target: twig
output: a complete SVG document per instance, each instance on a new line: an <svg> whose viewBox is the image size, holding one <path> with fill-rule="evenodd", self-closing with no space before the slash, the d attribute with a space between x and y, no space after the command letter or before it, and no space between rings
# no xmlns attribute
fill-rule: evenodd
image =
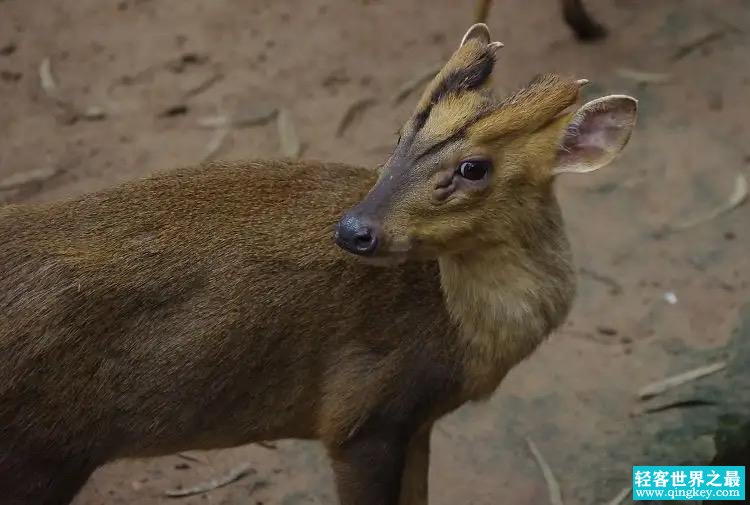
<svg viewBox="0 0 750 505"><path fill-rule="evenodd" d="M165 491L165 495L173 498L177 498L200 494L225 486L238 480L254 472L249 463L245 463L229 471L226 475L189 488L179 489L172 489Z"/></svg>
<svg viewBox="0 0 750 505"><path fill-rule="evenodd" d="M705 215L684 222L670 227L673 230L684 230L704 223L714 219L732 210L742 204L746 199L748 195L748 184L744 174L737 174L733 191L726 202Z"/></svg>
<svg viewBox="0 0 750 505"><path fill-rule="evenodd" d="M269 442L264 442L260 441L262 442L256 442L256 445L271 450L276 450L277 448L276 444Z"/></svg>
<svg viewBox="0 0 750 505"><path fill-rule="evenodd" d="M544 478L547 484L550 501L551 505L564 505L559 485L551 469L534 443L528 436L525 439L530 450L542 472Z"/></svg>
<svg viewBox="0 0 750 505"><path fill-rule="evenodd" d="M688 399L668 403L666 404L654 406L638 410L632 413L633 417L646 414L650 414L662 412L669 410L681 408L690 408L708 406L714 406L718 404L712 400L694 399Z"/></svg>
<svg viewBox="0 0 750 505"><path fill-rule="evenodd" d="M442 66L435 66L437 67L430 68L419 74L413 78L405 82L399 89L394 98L394 105L401 103L406 98L415 90L428 82L434 78L440 70Z"/></svg>
<svg viewBox="0 0 750 505"><path fill-rule="evenodd" d="M623 501L628 495L631 492L632 488L630 485L622 490L609 501L604 505L618 505L623 502Z"/></svg>
<svg viewBox="0 0 750 505"><path fill-rule="evenodd" d="M583 267L578 270L582 275L586 275L594 280L599 282L609 287L609 291L611 295L617 295L623 292L623 288L617 281L610 277L599 273L593 270Z"/></svg>
<svg viewBox="0 0 750 505"><path fill-rule="evenodd" d="M212 75L197 85L190 89L185 92L183 96L183 100L186 100L199 94L205 91L218 82L224 78L223 74L217 72Z"/></svg>
<svg viewBox="0 0 750 505"><path fill-rule="evenodd" d="M670 59L673 61L677 61L687 56L702 46L710 43L721 38L726 34L726 30L714 30L692 41L678 47Z"/></svg>
<svg viewBox="0 0 750 505"><path fill-rule="evenodd" d="M336 136L341 137L349 126L360 116L364 113L365 110L375 104L376 100L370 97L361 99L360 99L352 103L347 109L339 123L336 132Z"/></svg>
<svg viewBox="0 0 750 505"><path fill-rule="evenodd" d="M666 392L668 390L717 372L726 368L726 361L722 361L710 365L704 366L655 382L644 387L638 391L638 395L641 400L645 400Z"/></svg>
<svg viewBox="0 0 750 505"><path fill-rule="evenodd" d="M183 452L177 454L177 457L179 457L186 460L203 464L207 464L203 461L195 457Z"/></svg>
<svg viewBox="0 0 750 505"><path fill-rule="evenodd" d="M228 138L232 128L227 127L217 128L215 133L207 145L205 153L202 159L205 162L212 160L224 146Z"/></svg>

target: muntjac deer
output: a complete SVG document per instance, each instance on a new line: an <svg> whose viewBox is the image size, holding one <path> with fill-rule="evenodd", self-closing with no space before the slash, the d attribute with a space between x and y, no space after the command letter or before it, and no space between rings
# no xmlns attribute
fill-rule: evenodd
<svg viewBox="0 0 750 505"><path fill-rule="evenodd" d="M574 272L552 183L560 172L589 172L609 163L628 141L636 116L636 101L626 96L606 96L571 111L584 81L546 74L503 101L492 98L489 81L499 43L491 42L485 24L472 25L450 60L427 88L412 117L403 126L394 151L379 172L337 164L285 161L216 163L170 172L62 203L0 207L0 497L4 505L55 505L68 503L96 467L114 459L232 446L277 438L319 438L332 458L340 500L343 505L426 504L430 430L434 421L468 401L487 398L513 366L527 357L566 316L574 294Z"/></svg>

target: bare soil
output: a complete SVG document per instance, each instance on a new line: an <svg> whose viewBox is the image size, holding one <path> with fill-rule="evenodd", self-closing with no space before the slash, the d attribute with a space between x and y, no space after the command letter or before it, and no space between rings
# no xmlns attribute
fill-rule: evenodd
<svg viewBox="0 0 750 505"><path fill-rule="evenodd" d="M604 504L629 483L631 464L709 462L715 451L713 432L723 410L749 394L731 386L731 372L724 371L643 404L635 395L640 386L672 374L734 356L729 338L750 334L735 329L750 313L750 205L740 206L708 222L680 231L664 231L727 202L739 174L750 175L750 64L750 3L739 0L588 1L593 14L609 28L610 36L599 44L581 45L567 32L555 1L505 0L494 5L488 22L496 38L505 42L496 70L496 89L506 93L541 72L560 71L591 79L586 94L629 93L641 100L638 128L620 161L600 173L560 178L558 189L580 270L580 293L570 320L533 357L514 370L490 402L466 407L442 421L434 434L431 499L434 504L548 504L546 484L524 441L532 438L559 479L566 505ZM0 203L62 199L177 166L196 164L213 151L221 158L279 157L283 153L275 121L229 131L222 144L216 130L198 127L202 118L238 111L251 116L277 106L288 110L306 157L376 166L387 154L417 97L393 104L400 85L447 58L472 20L472 3L447 0L319 0L286 2L265 0L0 0ZM316 444L287 441L272 449L255 446L155 459L119 461L98 470L74 505L157 504L333 504L333 487L325 456ZM167 498L163 491L216 478L245 462L252 465L251 475L225 487L187 498ZM639 415L644 407L688 400L698 396L714 403ZM56 87L50 97L40 84L39 67L47 57ZM370 102L338 136L339 124L353 103Z"/></svg>

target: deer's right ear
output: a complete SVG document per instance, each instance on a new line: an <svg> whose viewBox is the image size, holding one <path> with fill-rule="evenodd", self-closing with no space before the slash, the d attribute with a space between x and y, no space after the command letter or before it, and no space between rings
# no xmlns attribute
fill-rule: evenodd
<svg viewBox="0 0 750 505"><path fill-rule="evenodd" d="M634 98L624 95L611 95L588 102L573 114L564 132L552 173L556 174L569 172L578 173L591 172L609 164L627 144L636 121L637 111L637 102Z"/></svg>

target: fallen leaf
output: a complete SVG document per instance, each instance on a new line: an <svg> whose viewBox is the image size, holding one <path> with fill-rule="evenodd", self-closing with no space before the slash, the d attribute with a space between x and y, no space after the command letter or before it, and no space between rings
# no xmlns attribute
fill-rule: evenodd
<svg viewBox="0 0 750 505"><path fill-rule="evenodd" d="M282 108L279 112L277 118L277 124L281 151L284 156L292 158L297 158L299 155L301 150L301 146L290 111Z"/></svg>
<svg viewBox="0 0 750 505"><path fill-rule="evenodd" d="M648 72L627 68L617 68L616 73L621 77L632 80L638 83L647 84L663 84L669 82L671 79L671 74L667 73Z"/></svg>
<svg viewBox="0 0 750 505"><path fill-rule="evenodd" d="M53 75L50 58L46 57L42 61L39 68L39 74L41 86L47 95L54 98L57 98L57 86L56 81Z"/></svg>
<svg viewBox="0 0 750 505"><path fill-rule="evenodd" d="M0 190L12 189L18 187L28 184L48 180L56 175L61 171L55 167L43 167L24 171L13 174L1 180L0 181Z"/></svg>

